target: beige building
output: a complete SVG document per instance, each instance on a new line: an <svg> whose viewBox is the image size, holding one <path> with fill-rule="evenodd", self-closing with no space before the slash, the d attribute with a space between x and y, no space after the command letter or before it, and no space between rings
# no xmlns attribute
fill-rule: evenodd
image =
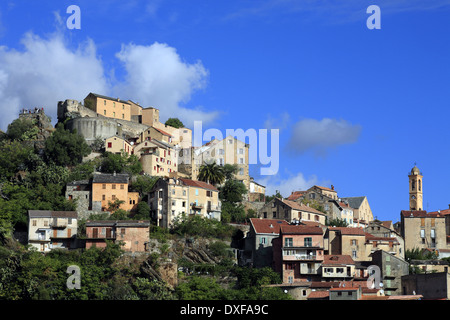
<svg viewBox="0 0 450 320"><path fill-rule="evenodd" d="M373 220L373 214L367 198L365 195L360 197L349 197L341 198L341 201L345 201L353 210L353 225L357 227L366 227L369 222Z"/></svg>
<svg viewBox="0 0 450 320"><path fill-rule="evenodd" d="M116 135L111 137L110 137L105 140L105 150L106 152L110 152L116 154L122 154L123 151L129 155L133 154L133 150L134 148L133 143Z"/></svg>
<svg viewBox="0 0 450 320"><path fill-rule="evenodd" d="M178 154L175 148L169 144L155 139L150 140L146 140L136 145L134 149L134 154L138 156L142 165L143 172L153 176L170 176L177 172Z"/></svg>
<svg viewBox="0 0 450 320"><path fill-rule="evenodd" d="M199 170L202 164L214 162L221 166L226 164L237 165L239 171L235 174L234 178L244 183L244 184L248 191L250 188L249 163L249 144L241 141L231 136L229 136L222 140L214 139L201 147L182 149L180 153L179 161L180 167L179 171L190 175L194 180L198 178Z"/></svg>
<svg viewBox="0 0 450 320"><path fill-rule="evenodd" d="M324 213L306 205L302 205L296 202L277 198L274 198L260 209L258 214L260 218L277 219L283 219L289 222L314 222L325 226L326 216Z"/></svg>
<svg viewBox="0 0 450 320"><path fill-rule="evenodd" d="M265 200L265 186L262 185L254 181L254 180L251 176L250 180L248 193L249 197L249 201L254 202L264 202Z"/></svg>
<svg viewBox="0 0 450 320"><path fill-rule="evenodd" d="M189 215L201 215L202 217L220 220L221 204L218 194L219 192L217 188L205 182L181 178L160 178L156 183L148 197L148 201L153 217L157 222L158 226L168 228L172 226L174 219L180 217L184 214Z"/></svg>
<svg viewBox="0 0 450 320"><path fill-rule="evenodd" d="M36 210L28 210L28 244L40 252L47 252L53 249L68 249L76 247L77 223L77 212L73 211L58 211Z"/></svg>
<svg viewBox="0 0 450 320"><path fill-rule="evenodd" d="M409 203L411 211L419 210L419 211L423 209L423 198L422 181L423 177L419 169L415 165L411 171L409 175Z"/></svg>
<svg viewBox="0 0 450 320"><path fill-rule="evenodd" d="M109 118L131 121L131 106L128 101L121 100L118 98L113 98L93 93L89 93L84 100L84 106L96 112L96 113Z"/></svg>

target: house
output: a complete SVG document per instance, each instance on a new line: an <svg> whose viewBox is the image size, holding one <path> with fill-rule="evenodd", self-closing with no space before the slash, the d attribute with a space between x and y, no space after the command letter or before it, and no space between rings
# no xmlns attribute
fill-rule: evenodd
<svg viewBox="0 0 450 320"><path fill-rule="evenodd" d="M392 295L402 295L401 282L402 276L409 274L409 264L403 258L385 251L383 250L377 250L370 254L373 264L379 267L380 271L381 280L383 284L383 288L385 295L391 296Z"/></svg>
<svg viewBox="0 0 450 320"><path fill-rule="evenodd" d="M362 295L362 288L359 286L355 287L351 287L343 286L341 287L335 288L331 288L329 291L329 300L360 300Z"/></svg>
<svg viewBox="0 0 450 320"><path fill-rule="evenodd" d="M369 222L368 226L364 230L365 232L377 237L391 238L395 238L395 241L399 243L396 247L396 251L398 255L404 258L405 249L404 240L402 236L396 231L391 221L384 221L374 220Z"/></svg>
<svg viewBox="0 0 450 320"><path fill-rule="evenodd" d="M139 142L143 141L156 139L156 140L164 142L167 144L172 144L173 142L173 135L162 129L151 126L146 130L141 133L139 140Z"/></svg>
<svg viewBox="0 0 450 320"><path fill-rule="evenodd" d="M160 178L155 184L148 196L148 201L153 217L157 222L158 226L169 228L176 217L180 217L183 213L187 215L200 215L203 217L220 220L221 204L218 194L218 189L212 185L201 181L173 177L175 178Z"/></svg>
<svg viewBox="0 0 450 320"><path fill-rule="evenodd" d="M247 190L250 190L249 161L249 144L245 143L230 135L223 140L214 139L200 147L185 148L180 151L179 163L180 165L179 171L189 175L193 180L197 179L201 165L208 163L214 162L221 166L226 164L237 165L237 172L233 178L242 182L243 182Z"/></svg>
<svg viewBox="0 0 450 320"><path fill-rule="evenodd" d="M120 241L123 242L122 250L129 252L142 252L149 251L148 243L149 245L150 225L150 221L130 220L117 220L89 221L86 221L86 250L92 247L105 248L108 240L116 243Z"/></svg>
<svg viewBox="0 0 450 320"><path fill-rule="evenodd" d="M325 253L329 255L350 255L354 261L364 261L368 260L366 253L366 248L365 244L366 240L366 234L362 228L344 227L329 227L325 234Z"/></svg>
<svg viewBox="0 0 450 320"><path fill-rule="evenodd" d="M350 255L325 255L322 263L321 268L322 279L326 281L335 281L350 280L354 278L355 274L355 263Z"/></svg>
<svg viewBox="0 0 450 320"><path fill-rule="evenodd" d="M320 272L321 264L324 258L324 249L323 230L319 227L313 227L301 225L291 225L287 226L281 226L280 231L280 236L272 241L273 245L273 269L281 275L283 283L293 283L305 281L312 281L312 279L320 279Z"/></svg>
<svg viewBox="0 0 450 320"><path fill-rule="evenodd" d="M66 249L75 248L77 244L76 238L78 225L77 224L78 213L74 211L60 211L38 210L28 210L28 243L34 248L41 252L47 252L53 249Z"/></svg>
<svg viewBox="0 0 450 320"><path fill-rule="evenodd" d="M97 211L93 210L92 197L92 185L90 180L82 180L78 181L74 181L68 182L66 186L65 197L68 200L73 200L76 204L76 209L79 219L87 218L90 214L99 213L101 212L101 206L99 206Z"/></svg>
<svg viewBox="0 0 450 320"><path fill-rule="evenodd" d="M429 212L422 210L419 211L403 210L401 212L401 235L404 239L405 246L405 250L411 250L416 248L423 249L429 248L435 250L448 249L450 248L449 243L450 243L447 231L450 224L450 215L444 214L437 212Z"/></svg>
<svg viewBox="0 0 450 320"><path fill-rule="evenodd" d="M254 181L254 178L250 177L250 181L248 193L250 203L251 202L265 202L265 191L266 187Z"/></svg>
<svg viewBox="0 0 450 320"><path fill-rule="evenodd" d="M272 240L279 236L281 226L285 226L289 225L285 220L273 219L268 219L250 218L250 228L245 239L244 251L241 257L241 265L247 265L249 264L257 268L272 266L273 257L272 244Z"/></svg>
<svg viewBox="0 0 450 320"><path fill-rule="evenodd" d="M402 295L413 295L422 296L426 300L448 300L450 297L450 274L447 272L438 272L434 273L412 274L401 276L402 290Z"/></svg>
<svg viewBox="0 0 450 320"><path fill-rule="evenodd" d="M136 209L139 201L139 192L129 192L129 174L118 174L94 173L91 184L92 184L92 206L95 211L108 211L109 203L112 203L117 200L125 201L120 206L120 208L126 211L132 211Z"/></svg>
<svg viewBox="0 0 450 320"><path fill-rule="evenodd" d="M262 207L259 211L259 217L263 218L278 219L284 219L290 222L299 221L312 221L324 225L326 220L326 215L322 212L311 207L307 205L303 205L297 202L292 201L278 198L274 198L269 202Z"/></svg>
<svg viewBox="0 0 450 320"><path fill-rule="evenodd" d="M108 152L116 154L121 154L124 152L129 155L133 154L134 153L133 148L134 150L134 146L133 143L127 140L116 135L110 137L105 139L105 151Z"/></svg>
<svg viewBox="0 0 450 320"><path fill-rule="evenodd" d="M373 220L373 214L367 198L366 196L362 196L358 197L342 197L340 201L345 201L352 209L353 207L354 225L356 227L366 227L369 222Z"/></svg>
<svg viewBox="0 0 450 320"><path fill-rule="evenodd" d="M144 172L152 176L170 176L178 171L177 166L178 159L177 150L171 145L162 141L154 139L149 140L145 140L135 146L134 152L139 158Z"/></svg>
<svg viewBox="0 0 450 320"><path fill-rule="evenodd" d="M365 232L366 239L365 243L366 249L366 256L370 256L374 252L378 250L382 250L390 254L398 256L404 258L404 251L400 243L397 239L397 237L379 237Z"/></svg>
<svg viewBox="0 0 450 320"><path fill-rule="evenodd" d="M122 100L118 98L114 98L94 93L89 93L84 100L84 106L96 112L96 113L109 118L131 121L131 106L129 102Z"/></svg>

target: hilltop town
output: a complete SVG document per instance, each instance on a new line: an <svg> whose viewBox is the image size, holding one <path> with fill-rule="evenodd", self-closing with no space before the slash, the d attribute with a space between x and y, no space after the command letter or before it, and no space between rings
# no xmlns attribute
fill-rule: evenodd
<svg viewBox="0 0 450 320"><path fill-rule="evenodd" d="M312 186L306 190L297 190L288 195L267 195L265 186L249 176L249 144L232 136L212 140L201 146L193 146L192 129L186 128L181 119L173 118L162 124L157 107L142 107L138 102L89 93L82 102L69 99L57 103L57 125L53 127L43 108L23 109L5 133L0 133L0 249L0 268L5 271L0 277L1 298L60 299L62 294L73 299L96 298L181 299L266 299L319 300L396 300L449 299L450 208L427 213L423 208L422 172L415 166L408 172L410 208L399 209L398 221L381 221L375 218L365 193L350 195L332 186ZM92 264L84 264L87 256L106 266L115 265L113 276L105 271L104 277L98 280L105 288L90 288L87 280L82 279L80 294L65 287L67 265L76 261L88 271ZM47 265L34 276L52 285L41 285L33 276L17 277L13 272L27 268L21 261L28 261L28 266ZM195 289L195 283L205 281L210 289L206 292ZM59 280L58 285L45 274L52 274ZM28 291L17 288L27 285Z"/></svg>

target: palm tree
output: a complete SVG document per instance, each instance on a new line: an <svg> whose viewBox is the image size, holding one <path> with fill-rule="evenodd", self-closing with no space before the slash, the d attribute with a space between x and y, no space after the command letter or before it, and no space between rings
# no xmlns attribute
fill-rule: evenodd
<svg viewBox="0 0 450 320"><path fill-rule="evenodd" d="M225 179L225 175L222 167L216 164L216 162L207 162L203 164L202 164L199 170L198 180L203 181L209 183L213 185L222 184Z"/></svg>

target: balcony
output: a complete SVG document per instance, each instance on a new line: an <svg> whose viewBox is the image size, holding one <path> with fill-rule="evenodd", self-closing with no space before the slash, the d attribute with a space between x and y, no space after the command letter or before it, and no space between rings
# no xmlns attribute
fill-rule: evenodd
<svg viewBox="0 0 450 320"><path fill-rule="evenodd" d="M196 202L192 203L191 204L191 205L194 210L200 210L204 208L203 204L195 203Z"/></svg>
<svg viewBox="0 0 450 320"><path fill-rule="evenodd" d="M221 206L217 205L213 205L209 204L207 206L207 210L208 212L215 211L221 211Z"/></svg>
<svg viewBox="0 0 450 320"><path fill-rule="evenodd" d="M66 228L68 225L68 221L65 219L56 219L56 218L49 224L51 228Z"/></svg>

